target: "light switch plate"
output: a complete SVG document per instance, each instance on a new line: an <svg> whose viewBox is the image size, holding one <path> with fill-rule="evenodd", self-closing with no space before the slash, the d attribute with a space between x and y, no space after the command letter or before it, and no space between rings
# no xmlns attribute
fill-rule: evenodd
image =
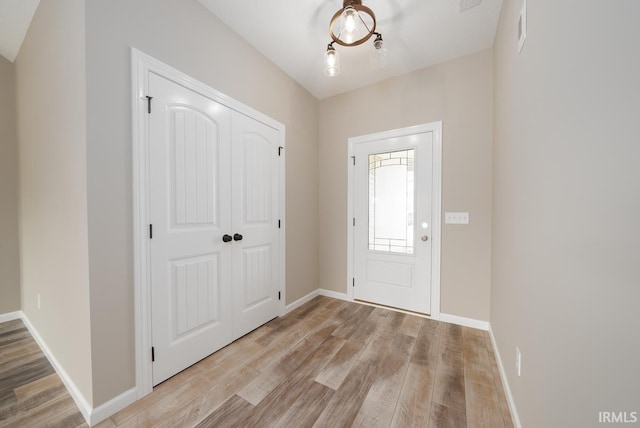
<svg viewBox="0 0 640 428"><path fill-rule="evenodd" d="M445 215L445 223L448 224L469 224L469 213L467 212L446 212Z"/></svg>

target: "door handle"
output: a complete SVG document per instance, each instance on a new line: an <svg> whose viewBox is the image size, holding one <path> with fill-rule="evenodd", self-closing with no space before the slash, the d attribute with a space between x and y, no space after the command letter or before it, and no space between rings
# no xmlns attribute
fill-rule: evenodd
<svg viewBox="0 0 640 428"><path fill-rule="evenodd" d="M230 235L226 234L222 237L223 242L229 242L233 239L232 238Z"/></svg>
<svg viewBox="0 0 640 428"><path fill-rule="evenodd" d="M428 240L428 236L424 235L421 237L422 242L423 241L427 241Z"/></svg>
<svg viewBox="0 0 640 428"><path fill-rule="evenodd" d="M243 236L241 234L235 233L237 234L234 234L233 238L235 241L239 241L243 239Z"/></svg>

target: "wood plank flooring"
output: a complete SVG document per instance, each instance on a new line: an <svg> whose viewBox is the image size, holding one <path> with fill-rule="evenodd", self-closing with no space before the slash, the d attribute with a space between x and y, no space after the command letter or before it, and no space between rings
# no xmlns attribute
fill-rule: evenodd
<svg viewBox="0 0 640 428"><path fill-rule="evenodd" d="M87 427L83 417L68 393L66 388L20 319L0 324L0 427Z"/></svg>
<svg viewBox="0 0 640 428"><path fill-rule="evenodd" d="M490 341L486 332L435 321L379 308L322 297L318 297L283 317L270 322L154 388L153 393L115 414L97 426L101 428L126 427L381 427L456 427L509 428L513 427ZM0 369L0 426L38 426L46 412L37 406L57 407L46 399L60 400L65 389L52 371L31 382L34 388L6 387L5 372ZM68 414L53 422L52 426L78 426ZM4 324L0 324L0 367L9 362L2 344ZM25 351L12 350L16 354L36 352L35 347ZM8 416L24 423L19 425L8 423ZM18 405L33 399L38 405ZM42 391L34 389L39 381Z"/></svg>

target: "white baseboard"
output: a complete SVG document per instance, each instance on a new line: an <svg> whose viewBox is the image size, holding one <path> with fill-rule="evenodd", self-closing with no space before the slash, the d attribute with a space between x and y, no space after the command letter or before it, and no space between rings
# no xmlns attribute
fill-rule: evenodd
<svg viewBox="0 0 640 428"><path fill-rule="evenodd" d="M497 364L499 368L500 375L507 399L513 422L516 428L522 428L521 424L513 396L507 379L506 374L499 351L497 345L493 332L490 325L488 330L496 359Z"/></svg>
<svg viewBox="0 0 640 428"><path fill-rule="evenodd" d="M26 315L21 311L21 318L32 336L42 351L57 373L88 424L91 426L91 414L93 409L59 362L57 360L45 342L31 323Z"/></svg>
<svg viewBox="0 0 640 428"><path fill-rule="evenodd" d="M321 296L329 297L341 300L348 301L353 301L349 297L347 293L342 293L324 289L319 289L318 291Z"/></svg>
<svg viewBox="0 0 640 428"><path fill-rule="evenodd" d="M342 293L324 289L317 289L297 300L288 305L286 305L284 314L288 313L311 300L315 297L320 295L321 296L329 297L347 301L352 301L346 293Z"/></svg>
<svg viewBox="0 0 640 428"><path fill-rule="evenodd" d="M0 323L16 320L21 318L21 311L17 311L8 313L2 314L0 314Z"/></svg>
<svg viewBox="0 0 640 428"><path fill-rule="evenodd" d="M93 409L91 413L89 426L94 426L103 421L112 415L123 409L137 400L137 391L135 387L117 396L105 403Z"/></svg>
<svg viewBox="0 0 640 428"><path fill-rule="evenodd" d="M311 300L317 296L319 295L319 290L314 290L314 291L298 299L290 304L285 306L285 310L283 315L284 315L290 312Z"/></svg>
<svg viewBox="0 0 640 428"><path fill-rule="evenodd" d="M444 313L440 313L440 321L459 325L467 327L474 328L486 331L490 330L489 329L489 322L458 316Z"/></svg>

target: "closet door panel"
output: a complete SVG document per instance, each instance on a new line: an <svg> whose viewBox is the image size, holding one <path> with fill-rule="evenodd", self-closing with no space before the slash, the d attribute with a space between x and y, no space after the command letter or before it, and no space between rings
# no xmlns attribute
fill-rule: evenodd
<svg viewBox="0 0 640 428"><path fill-rule="evenodd" d="M155 74L150 74L149 90L153 97L153 109L149 116L150 222L153 234L150 240L151 267L152 343L154 350L153 381L155 385L228 344L233 338L232 313L229 303L232 299L232 244L223 242L222 236L231 231L231 214L230 121L231 110L203 95Z"/></svg>
<svg viewBox="0 0 640 428"><path fill-rule="evenodd" d="M279 207L279 193L278 154L279 134L277 130L238 112L232 112L232 168L233 172L232 189L232 226L235 238L243 237L234 242L233 252L234 336L239 337L278 316L279 252L279 235L277 214Z"/></svg>

